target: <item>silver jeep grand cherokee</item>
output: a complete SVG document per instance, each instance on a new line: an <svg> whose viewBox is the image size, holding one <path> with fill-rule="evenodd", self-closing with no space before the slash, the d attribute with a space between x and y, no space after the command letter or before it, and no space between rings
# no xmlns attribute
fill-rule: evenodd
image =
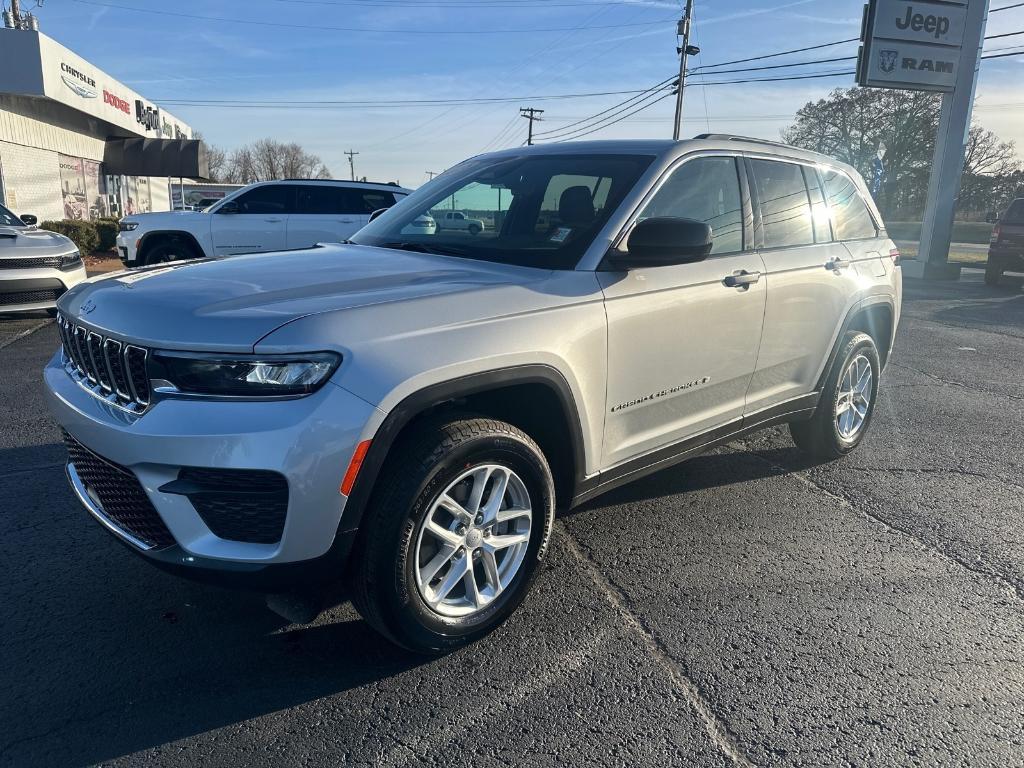
<svg viewBox="0 0 1024 768"><path fill-rule="evenodd" d="M346 579L361 615L392 641L421 652L441 652L485 635L522 602L548 543L556 508L565 509L752 430L787 422L799 447L827 461L848 454L864 439L901 311L900 258L858 173L839 162L787 146L712 134L689 142L625 141L555 145L506 151L470 159L432 181L361 230L349 244L153 268L77 287L60 300L62 347L44 372L51 406L68 442L70 483L86 509L121 541L156 564L185 575L283 592ZM410 223L456 208L484 225L477 234L446 229L413 234Z"/></svg>

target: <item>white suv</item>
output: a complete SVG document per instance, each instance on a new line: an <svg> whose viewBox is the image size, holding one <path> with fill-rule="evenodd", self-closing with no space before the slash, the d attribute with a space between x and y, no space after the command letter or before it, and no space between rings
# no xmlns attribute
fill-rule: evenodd
<svg viewBox="0 0 1024 768"><path fill-rule="evenodd" d="M320 242L343 242L369 222L372 213L391 207L411 191L396 185L325 180L288 180L256 183L243 188L203 211L179 211L130 215L121 221L117 244L119 254L125 266L134 267L197 258L285 250L310 247Z"/></svg>

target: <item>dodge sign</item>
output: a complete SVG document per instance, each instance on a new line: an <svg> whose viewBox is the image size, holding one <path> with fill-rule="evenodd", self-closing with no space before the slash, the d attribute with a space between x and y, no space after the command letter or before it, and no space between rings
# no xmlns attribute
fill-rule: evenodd
<svg viewBox="0 0 1024 768"><path fill-rule="evenodd" d="M967 0L940 2L929 0L872 0L866 8L863 41L858 68L858 80L861 85L888 88L951 92L955 86L963 45L967 11Z"/></svg>

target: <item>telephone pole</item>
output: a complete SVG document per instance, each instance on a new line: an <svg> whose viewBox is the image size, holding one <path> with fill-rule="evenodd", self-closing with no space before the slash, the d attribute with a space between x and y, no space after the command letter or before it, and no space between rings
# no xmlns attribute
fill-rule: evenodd
<svg viewBox="0 0 1024 768"><path fill-rule="evenodd" d="M437 172L429 171L427 171L426 174L428 176L428 180L433 180L433 179L437 174Z"/></svg>
<svg viewBox="0 0 1024 768"><path fill-rule="evenodd" d="M544 110L531 108L520 108L521 116L529 120L529 125L527 145L532 147L533 143L533 133L534 121L538 122L543 119L538 116L544 113Z"/></svg>
<svg viewBox="0 0 1024 768"><path fill-rule="evenodd" d="M350 150L344 153L348 156L350 165L351 177L351 181L356 181L356 177L354 167L354 157L360 153L354 151L350 149Z"/></svg>
<svg viewBox="0 0 1024 768"><path fill-rule="evenodd" d="M682 37L682 44L679 49L680 63L679 79L676 94L676 104L673 128L673 140L679 140L681 133L681 128L683 112L683 102L688 55L696 55L700 53L700 49L689 44L693 6L694 0L687 0L685 11L683 16L678 23L677 34Z"/></svg>

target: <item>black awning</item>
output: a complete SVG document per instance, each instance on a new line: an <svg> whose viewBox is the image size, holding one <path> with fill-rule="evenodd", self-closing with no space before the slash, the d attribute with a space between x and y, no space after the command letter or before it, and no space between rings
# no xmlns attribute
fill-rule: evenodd
<svg viewBox="0 0 1024 768"><path fill-rule="evenodd" d="M130 139L110 139L106 141L104 155L105 173L113 175L144 176L178 178L208 179L209 171L205 146L201 140L171 139L151 139L134 138Z"/></svg>

